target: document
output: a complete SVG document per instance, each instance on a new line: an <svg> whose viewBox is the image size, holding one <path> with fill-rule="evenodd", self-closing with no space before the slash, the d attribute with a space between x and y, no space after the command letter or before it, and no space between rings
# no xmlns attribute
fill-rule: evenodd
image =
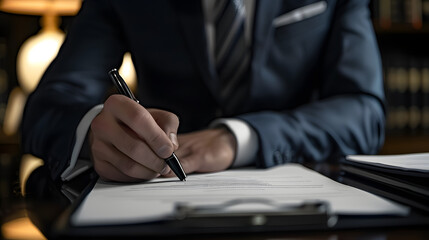
<svg viewBox="0 0 429 240"><path fill-rule="evenodd" d="M347 161L357 162L385 168L401 170L410 171L414 171L418 172L429 173L429 153L417 153L413 154L409 154L387 155L350 155L346 157Z"/></svg>
<svg viewBox="0 0 429 240"><path fill-rule="evenodd" d="M330 206L333 213L348 215L376 215L380 214L395 215L407 215L409 209L403 206L376 196L369 193L334 181L314 171L297 164L288 164L268 169L230 170L222 172L205 174L190 174L185 183L174 178L158 178L147 182L135 184L117 184L98 181L93 189L87 196L72 216L71 220L73 225L78 226L105 225L113 224L117 225L139 223L146 223L174 218L175 208L178 204L187 204L193 206L221 204L230 201L240 201L245 202L250 199L262 199L279 204L296 204L308 201L326 201ZM267 211L267 205L251 203L236 207L235 211Z"/></svg>

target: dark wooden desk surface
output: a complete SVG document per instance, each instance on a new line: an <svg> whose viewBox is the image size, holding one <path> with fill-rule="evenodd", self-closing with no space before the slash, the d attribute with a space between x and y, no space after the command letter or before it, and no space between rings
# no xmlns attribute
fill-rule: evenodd
<svg viewBox="0 0 429 240"><path fill-rule="evenodd" d="M337 230L299 231L287 232L283 231L275 232L260 232L254 233L246 232L242 232L230 234L220 234L213 232L204 235L194 234L178 236L174 236L174 239L330 239L328 240L344 239L429 239L429 224L427 223L408 226L382 227L369 227L361 228L357 226L345 229ZM37 227L49 238L55 237L54 232L54 226L58 226L58 222L64 217L64 213L70 210L71 201L61 193L61 186L52 182L48 177L46 169L42 167L36 170L30 177L26 189L28 194L26 198L27 204L27 209L30 218ZM319 164L307 166L335 180L340 176L339 164ZM79 178L69 186L81 192L88 183L95 178L95 174L86 174ZM113 238L122 238L121 234L118 235L114 234ZM102 236L99 238L104 239L109 236ZM171 239L172 235L163 238ZM90 236L92 231L86 231ZM72 232L71 236L76 236ZM92 239L97 236L91 236ZM128 234L128 236L136 237Z"/></svg>

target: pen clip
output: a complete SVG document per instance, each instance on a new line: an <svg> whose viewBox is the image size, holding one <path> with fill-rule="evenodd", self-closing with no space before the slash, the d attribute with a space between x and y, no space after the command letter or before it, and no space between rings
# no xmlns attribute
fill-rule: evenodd
<svg viewBox="0 0 429 240"><path fill-rule="evenodd" d="M138 99L136 98L124 80L120 75L117 69L115 68L109 71L109 75L111 78L114 84L118 90L120 94L127 96L138 103L139 103Z"/></svg>

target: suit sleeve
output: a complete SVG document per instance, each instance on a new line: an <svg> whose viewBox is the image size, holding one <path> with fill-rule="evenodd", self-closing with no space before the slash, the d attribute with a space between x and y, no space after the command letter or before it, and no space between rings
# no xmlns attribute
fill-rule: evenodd
<svg viewBox="0 0 429 240"><path fill-rule="evenodd" d="M268 111L243 115L239 117L248 122L259 135L259 148L257 166L262 167L269 167L288 162L319 161L325 161L329 159L338 159L349 154L376 154L384 142L384 122L385 118L384 105L384 97L381 64L379 53L375 37L369 17L368 1L354 0L356 1L338 1L336 10L328 40L325 46L326 52L321 61L322 75L319 87L319 96L317 100L294 109L281 112Z"/></svg>
<svg viewBox="0 0 429 240"><path fill-rule="evenodd" d="M24 112L22 127L22 137L23 151L44 159L45 163L49 168L53 179L58 179L60 174L68 166L75 140L75 131L81 119L89 109L98 104L103 102L107 91L111 84L107 74L110 69L120 65L125 49L121 33L117 32L120 27L115 27L114 18L114 10L110 8L107 1L85 0L80 12L74 21L60 50L58 55L48 68L37 88L29 97Z"/></svg>

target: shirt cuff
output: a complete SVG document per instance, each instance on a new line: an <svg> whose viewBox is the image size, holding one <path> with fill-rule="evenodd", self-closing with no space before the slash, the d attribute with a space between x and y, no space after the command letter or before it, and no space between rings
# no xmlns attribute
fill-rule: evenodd
<svg viewBox="0 0 429 240"><path fill-rule="evenodd" d="M62 174L61 177L63 181L68 181L72 179L92 166L89 161L82 161L78 160L79 154L86 137L89 128L92 121L102 110L104 105L101 104L94 107L86 113L79 123L76 130L75 138L75 142L72 153L69 166L65 170Z"/></svg>
<svg viewBox="0 0 429 240"><path fill-rule="evenodd" d="M231 167L234 168L246 166L254 164L255 162L256 155L258 151L258 135L250 125L246 122L242 120L238 119L224 118L220 118L222 119L217 119L210 124L210 127L215 127L221 125L225 126L231 131L235 138L237 142L237 146L235 158L233 163Z"/></svg>

